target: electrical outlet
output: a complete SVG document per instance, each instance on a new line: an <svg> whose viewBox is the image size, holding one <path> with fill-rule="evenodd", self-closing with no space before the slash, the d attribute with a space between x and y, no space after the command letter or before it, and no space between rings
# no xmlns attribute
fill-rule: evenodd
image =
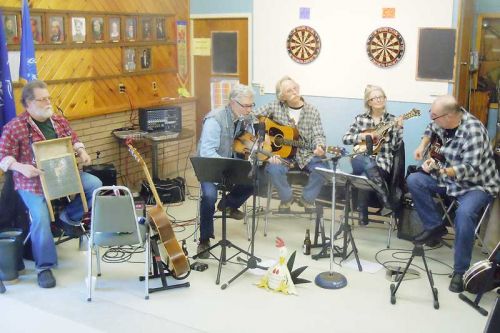
<svg viewBox="0 0 500 333"><path fill-rule="evenodd" d="M119 93L125 93L126 89L124 84L123 83L119 83L118 87L119 89Z"/></svg>
<svg viewBox="0 0 500 333"><path fill-rule="evenodd" d="M264 87L261 83L259 86L259 93L260 95L264 95L265 91L264 92Z"/></svg>
<svg viewBox="0 0 500 333"><path fill-rule="evenodd" d="M157 83L158 82L154 81L152 83L152 88L153 92L156 92L158 89Z"/></svg>

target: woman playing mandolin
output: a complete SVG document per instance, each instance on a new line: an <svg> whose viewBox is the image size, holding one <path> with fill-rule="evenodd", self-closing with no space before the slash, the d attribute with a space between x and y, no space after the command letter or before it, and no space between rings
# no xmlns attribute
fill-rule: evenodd
<svg viewBox="0 0 500 333"><path fill-rule="evenodd" d="M365 89L364 98L365 112L356 116L354 121L343 137L343 144L361 146L366 142L366 136L371 136L374 148L373 151L378 151L377 155L373 158L364 154L356 156L352 161L353 174L360 175L362 174L367 176L379 186L381 192L377 192L381 200L385 204L387 200L387 183L393 162L393 153L402 141L403 127L402 128L403 117L396 117L386 111L386 95L380 86L368 85ZM368 225L368 205L369 193L361 190L358 195L358 207L360 214L360 225ZM395 120L395 126L391 127L384 133L378 133L375 129L380 126Z"/></svg>

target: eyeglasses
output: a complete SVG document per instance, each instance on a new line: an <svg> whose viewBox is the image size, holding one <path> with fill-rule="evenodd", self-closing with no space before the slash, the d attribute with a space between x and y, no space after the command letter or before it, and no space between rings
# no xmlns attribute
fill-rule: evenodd
<svg viewBox="0 0 500 333"><path fill-rule="evenodd" d="M34 101L41 102L49 102L49 104L52 100L53 99L49 96L47 97L35 98Z"/></svg>
<svg viewBox="0 0 500 333"><path fill-rule="evenodd" d="M386 99L386 97L384 96L375 96L377 97L369 98L371 99L367 100L371 102L376 100L377 101L382 101Z"/></svg>
<svg viewBox="0 0 500 333"><path fill-rule="evenodd" d="M240 107L245 108L251 108L255 107L255 103L254 103L247 105L241 104L238 100L234 100Z"/></svg>
<svg viewBox="0 0 500 333"><path fill-rule="evenodd" d="M430 109L429 112L431 116L431 120L434 121L447 115L449 114L447 113L445 113L441 115L434 117L432 117L432 114Z"/></svg>

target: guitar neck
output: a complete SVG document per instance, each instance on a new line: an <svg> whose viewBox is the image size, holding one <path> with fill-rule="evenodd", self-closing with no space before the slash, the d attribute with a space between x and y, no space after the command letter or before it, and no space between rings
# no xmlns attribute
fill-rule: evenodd
<svg viewBox="0 0 500 333"><path fill-rule="evenodd" d="M293 140L283 139L283 144L299 148L309 149L313 149L315 148L314 145L311 144L304 141L298 140Z"/></svg>
<svg viewBox="0 0 500 333"><path fill-rule="evenodd" d="M149 185L152 192L157 206L163 208L162 203L160 199L159 195L155 186L152 178L146 165L144 163L142 166L147 179Z"/></svg>

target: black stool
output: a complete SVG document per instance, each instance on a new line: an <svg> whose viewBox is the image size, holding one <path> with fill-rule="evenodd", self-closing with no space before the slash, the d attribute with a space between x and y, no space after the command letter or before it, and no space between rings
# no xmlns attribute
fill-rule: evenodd
<svg viewBox="0 0 500 333"><path fill-rule="evenodd" d="M13 283L17 282L19 274L17 267L18 264L17 259L17 255L18 247L16 243L16 239L13 237L8 238L4 238L0 239L0 253L2 254L0 257L0 280L8 282Z"/></svg>

